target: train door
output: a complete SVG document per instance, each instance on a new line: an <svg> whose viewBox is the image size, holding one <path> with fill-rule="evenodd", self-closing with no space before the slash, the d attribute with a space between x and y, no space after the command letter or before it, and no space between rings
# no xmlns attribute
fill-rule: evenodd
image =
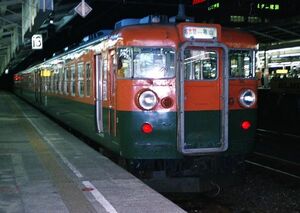
<svg viewBox="0 0 300 213"><path fill-rule="evenodd" d="M101 134L102 133L104 132L103 121L103 99L104 101L103 93L104 89L103 91L103 59L101 55L97 55L95 56L96 58L96 122L97 132Z"/></svg>
<svg viewBox="0 0 300 213"><path fill-rule="evenodd" d="M109 134L112 136L116 136L116 68L117 70L116 55L115 50L110 50L109 53L109 97Z"/></svg>
<svg viewBox="0 0 300 213"><path fill-rule="evenodd" d="M35 102L41 104L42 102L42 83L41 72L39 71L35 71L34 74L34 92Z"/></svg>
<svg viewBox="0 0 300 213"><path fill-rule="evenodd" d="M107 56L106 54L96 56L96 80L97 78L96 85L96 101L97 129L99 133L105 133L112 136L116 136L116 111L115 107L116 103L115 92L115 71L114 73L115 65L115 51L110 51Z"/></svg>
<svg viewBox="0 0 300 213"><path fill-rule="evenodd" d="M228 58L228 51L225 46L218 44L211 44L196 42L192 43L188 42L183 44L180 50L180 61L177 72L178 81L177 86L177 91L179 91L178 102L179 106L178 127L178 150L184 154L202 154L212 152L218 152L225 151L228 146Z"/></svg>

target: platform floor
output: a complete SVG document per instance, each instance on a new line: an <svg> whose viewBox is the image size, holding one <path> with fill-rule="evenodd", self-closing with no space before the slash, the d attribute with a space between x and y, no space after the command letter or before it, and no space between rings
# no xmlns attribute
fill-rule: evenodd
<svg viewBox="0 0 300 213"><path fill-rule="evenodd" d="M66 212L77 213L94 212L123 213L168 212L172 213L184 211L173 203L109 160L66 131L39 112L12 94L0 91L0 212L15 213L23 212L42 213Z"/></svg>

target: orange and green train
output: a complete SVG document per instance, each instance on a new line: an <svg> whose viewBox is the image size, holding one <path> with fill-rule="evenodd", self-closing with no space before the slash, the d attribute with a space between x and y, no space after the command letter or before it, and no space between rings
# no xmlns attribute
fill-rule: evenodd
<svg viewBox="0 0 300 213"><path fill-rule="evenodd" d="M220 25L187 22L177 23L161 23L159 17L150 16L142 22L138 19L128 19L118 22L114 31L105 33L102 37L83 43L76 48L64 52L15 75L15 92L57 119L83 134L120 157L135 174L143 174L150 179L157 176L166 178L168 183L186 178L192 183L193 190L200 189L205 180L217 182L226 173L232 173L240 166L244 158L253 149L256 123L256 102L255 57L256 39L247 33L221 27Z"/></svg>

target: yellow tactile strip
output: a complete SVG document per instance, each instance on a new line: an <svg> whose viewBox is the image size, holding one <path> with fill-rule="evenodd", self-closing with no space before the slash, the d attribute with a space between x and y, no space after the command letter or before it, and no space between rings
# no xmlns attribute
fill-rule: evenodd
<svg viewBox="0 0 300 213"><path fill-rule="evenodd" d="M61 197L69 211L73 213L92 212L97 212L89 202L82 192L78 185L72 180L60 165L57 160L54 154L45 142L42 137L31 124L27 119L20 119L19 123L22 128L24 128L31 145L47 171L48 171ZM8 96L6 96L6 101L12 108L12 110L17 116L24 117L23 113L19 106Z"/></svg>

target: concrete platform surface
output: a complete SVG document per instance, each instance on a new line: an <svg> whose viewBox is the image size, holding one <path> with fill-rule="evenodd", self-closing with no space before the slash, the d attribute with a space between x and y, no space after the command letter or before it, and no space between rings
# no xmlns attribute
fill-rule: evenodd
<svg viewBox="0 0 300 213"><path fill-rule="evenodd" d="M122 213L167 212L165 213L185 212L183 210L120 167L85 144L39 112L12 94L0 91L0 212L15 213L24 212L28 213L69 212L73 213L95 212Z"/></svg>

